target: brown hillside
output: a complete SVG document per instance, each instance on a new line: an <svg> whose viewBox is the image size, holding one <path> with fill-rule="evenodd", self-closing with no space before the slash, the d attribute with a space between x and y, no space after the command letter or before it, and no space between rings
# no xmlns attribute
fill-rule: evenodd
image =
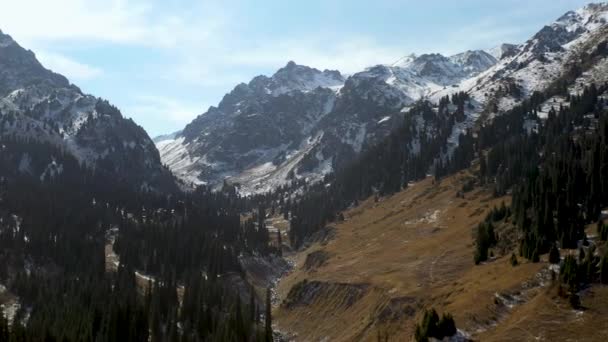
<svg viewBox="0 0 608 342"><path fill-rule="evenodd" d="M274 312L278 329L295 333L296 339L304 341L327 340L335 341L376 340L379 333L388 335L391 340L409 340L422 308L431 307L454 314L458 328L475 338L490 340L501 333L501 329L512 329L511 313L535 304L546 290L540 287L548 276L545 263L534 264L525 262L516 267L511 266L508 255L479 266L473 264L473 230L493 207L509 201L509 197L494 199L489 190L477 188L461 197L456 195L471 175L464 172L435 183L430 177L395 195L375 201L371 198L345 213L346 221L332 225L336 236L324 244L318 243L295 255L296 269L279 283L278 294L283 302Z"/></svg>

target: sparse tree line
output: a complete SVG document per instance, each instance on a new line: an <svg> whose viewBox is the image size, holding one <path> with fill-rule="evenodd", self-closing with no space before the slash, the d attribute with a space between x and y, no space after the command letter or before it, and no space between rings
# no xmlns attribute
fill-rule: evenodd
<svg viewBox="0 0 608 342"><path fill-rule="evenodd" d="M456 122L464 120L465 111L470 105L470 99L466 93L458 93L450 97L444 97L436 108L426 100L419 101L404 116L403 124L378 144L363 152L361 156L347 166L325 177L324 181L306 187L304 194L289 202L287 206L282 207L285 214L291 218L290 240L293 246L300 247L308 237L320 230L329 222L340 218L340 212L359 201L374 195L389 195L405 189L409 182L424 178L432 169L443 170L452 169L454 165L458 165L470 157L458 155L450 160L442 160L441 156L446 155L446 144ZM462 145L466 144L470 138L469 134L460 136Z"/></svg>

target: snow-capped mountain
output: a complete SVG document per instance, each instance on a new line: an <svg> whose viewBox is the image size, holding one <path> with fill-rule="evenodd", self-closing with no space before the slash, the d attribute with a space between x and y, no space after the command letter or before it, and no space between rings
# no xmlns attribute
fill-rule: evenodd
<svg viewBox="0 0 608 342"><path fill-rule="evenodd" d="M164 163L169 166L178 177L195 184L207 183L219 184L227 177L237 177L234 182L251 183L249 179L257 179L276 171L281 163L303 153L314 139L308 140L313 129L323 117L332 111L338 91L345 81L338 71L322 71L290 62L271 77L259 76L247 84L243 83L236 86L233 91L226 95L217 107L212 107L205 113L197 118L172 140L166 140L157 144Z"/></svg>
<svg viewBox="0 0 608 342"><path fill-rule="evenodd" d="M504 44L493 51L501 54L501 58L495 65L476 77L462 81L454 90L466 91L475 99L484 105L489 118L511 108L517 103L534 92L542 90L564 74L573 65L588 69L585 78L574 83L580 85L587 84L592 80L597 83L602 83L608 80L608 74L605 70L608 62L604 56L603 47L608 38L608 3L590 4L578 10L568 12L551 24L544 27L525 43L518 46ZM597 53L590 65L580 65L583 55ZM440 96L442 91L435 95Z"/></svg>
<svg viewBox="0 0 608 342"><path fill-rule="evenodd" d="M455 124L446 152L453 151L461 132L472 127L481 119L488 120L508 109L534 92L543 89L563 75L570 66L579 62L583 53L598 54L578 84L585 84L591 81L604 82L608 80L608 61L601 56L606 48L608 4L592 4L566 14L553 23L543 28L528 41L522 45L503 44L486 51L468 51L448 57L439 54L407 55L391 65L375 65L344 79L338 72L318 70L290 63L271 77L258 76L248 84L240 84L216 106L195 120L173 139L158 143L162 159L178 177L194 183L220 184L225 178L242 184L244 193L266 191L295 177L318 178L336 168L342 166L363 150L381 139L400 123L409 106L422 98L437 102L443 96L466 91L471 97L465 119Z"/></svg>
<svg viewBox="0 0 608 342"><path fill-rule="evenodd" d="M372 82L376 84L374 88L361 87L366 92L360 94L364 97L374 96L380 101L380 97L393 98L400 97L402 105L406 105L423 97L429 96L443 89L456 85L462 81L475 76L495 65L497 60L485 51L469 51L448 57L437 54L425 54L420 56L408 55L392 65L380 65L374 66L352 76L352 80L356 86L368 82Z"/></svg>
<svg viewBox="0 0 608 342"><path fill-rule="evenodd" d="M170 173L160 164L160 157L152 141L143 129L130 120L123 118L119 110L106 101L84 93L63 76L46 69L39 63L33 52L24 49L8 35L0 32L0 136L6 136L24 138L50 143L75 156L82 164L100 171L109 172L141 189L147 189L165 187L172 182Z"/></svg>
<svg viewBox="0 0 608 342"><path fill-rule="evenodd" d="M291 60L285 67L280 69L270 78L263 76L259 76L253 79L249 86L257 93L262 92L276 97L277 96L295 91L305 92L309 92L318 88L334 88L339 87L344 83L344 79L341 74L337 71L326 70L322 72L310 67L298 65Z"/></svg>
<svg viewBox="0 0 608 342"><path fill-rule="evenodd" d="M338 71L322 71L290 62L270 77L258 76L247 84L241 84L223 98L218 107L212 107L188 125L172 139L161 139L157 143L163 162L170 167L177 176L190 183L219 185L227 178L232 182L241 184L243 192L259 192L269 190L292 179L301 177L317 179L346 163L364 149L388 134L402 119L402 109L417 100L478 73L493 65L495 58L482 51L470 51L450 58L439 55L424 55L401 60L398 66L379 65L353 75L345 80Z"/></svg>

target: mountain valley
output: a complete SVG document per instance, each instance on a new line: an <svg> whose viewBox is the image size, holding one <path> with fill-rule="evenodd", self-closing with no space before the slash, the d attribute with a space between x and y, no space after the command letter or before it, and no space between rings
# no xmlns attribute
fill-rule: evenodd
<svg viewBox="0 0 608 342"><path fill-rule="evenodd" d="M223 98L178 131L151 138L145 130L108 101L85 93L63 76L45 68L33 52L20 46L11 36L0 32L0 341L18 342L59 341L148 341L157 342L242 341L598 341L608 340L608 19L608 3L593 3L562 15L520 44L496 43L496 48L451 54L410 54L390 64L373 65L348 75L337 70L322 70L290 61L270 76L258 76L233 88Z"/></svg>

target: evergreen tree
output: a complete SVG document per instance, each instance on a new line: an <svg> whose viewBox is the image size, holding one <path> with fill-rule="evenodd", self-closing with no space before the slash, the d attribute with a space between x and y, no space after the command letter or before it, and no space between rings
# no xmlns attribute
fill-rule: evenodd
<svg viewBox="0 0 608 342"><path fill-rule="evenodd" d="M265 341L268 342L272 342L273 340L272 319L272 309L271 296L271 292L270 288L267 288L266 295L266 303L265 308L266 306L265 321Z"/></svg>
<svg viewBox="0 0 608 342"><path fill-rule="evenodd" d="M9 327L7 319L4 317L4 313L3 310L0 310L0 341L9 341Z"/></svg>
<svg viewBox="0 0 608 342"><path fill-rule="evenodd" d="M441 318L437 325L437 331L438 329L437 335L441 338L442 338L446 336L452 336L456 334L457 332L455 322L451 314L446 314L444 313Z"/></svg>
<svg viewBox="0 0 608 342"><path fill-rule="evenodd" d="M559 264L561 260L559 249L557 248L556 244L552 244L552 246L549 252L549 262L553 264Z"/></svg>
<svg viewBox="0 0 608 342"><path fill-rule="evenodd" d="M517 266L519 263L516 255L514 254L516 253L512 253L510 260L512 266Z"/></svg>
<svg viewBox="0 0 608 342"><path fill-rule="evenodd" d="M282 248L283 244L282 241L281 230L279 229L277 229L277 243L278 253L281 257L282 255Z"/></svg>
<svg viewBox="0 0 608 342"><path fill-rule="evenodd" d="M560 276L563 282L571 286L571 288L576 289L578 286L579 277L578 272L578 265L576 260L577 259L570 255L567 255L564 260L562 267L560 269Z"/></svg>
<svg viewBox="0 0 608 342"><path fill-rule="evenodd" d="M608 225L605 225L603 221L604 220L599 220L597 224L597 231L600 241L607 241L608 239Z"/></svg>
<svg viewBox="0 0 608 342"><path fill-rule="evenodd" d="M415 334L415 341L428 341L431 337L442 341L445 337L449 337L455 335L457 331L455 323L452 315L445 313L440 318L436 311L433 308L429 310L425 310L425 312L421 323L416 325Z"/></svg>
<svg viewBox="0 0 608 342"><path fill-rule="evenodd" d="M608 284L608 253L607 251L601 259L600 268L600 282L603 284Z"/></svg>
<svg viewBox="0 0 608 342"><path fill-rule="evenodd" d="M476 239L476 249L474 257L475 264L478 264L488 259L488 251L492 244L496 242L496 239L494 234L493 227L491 223L483 223L478 225Z"/></svg>
<svg viewBox="0 0 608 342"><path fill-rule="evenodd" d="M485 184L485 179L487 170L487 166L485 154L484 156L483 153L480 153L479 161L480 163L479 177L481 185Z"/></svg>

